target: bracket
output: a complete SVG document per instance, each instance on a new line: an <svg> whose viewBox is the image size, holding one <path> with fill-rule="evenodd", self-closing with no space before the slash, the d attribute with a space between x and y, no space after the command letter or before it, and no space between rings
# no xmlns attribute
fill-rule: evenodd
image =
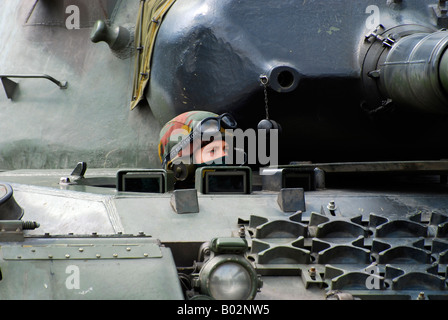
<svg viewBox="0 0 448 320"><path fill-rule="evenodd" d="M67 89L68 85L68 81L60 81L50 76L45 74L40 74L42 75L0 75L0 78L2 82L4 89L8 99L12 100L18 85L18 83L11 80L8 78L41 78L46 79L54 83L61 89Z"/></svg>
<svg viewBox="0 0 448 320"><path fill-rule="evenodd" d="M447 0L438 0L438 4L430 5L428 6L433 9L432 10L435 18L436 18L437 26L441 28L447 28L448 26L448 7Z"/></svg>

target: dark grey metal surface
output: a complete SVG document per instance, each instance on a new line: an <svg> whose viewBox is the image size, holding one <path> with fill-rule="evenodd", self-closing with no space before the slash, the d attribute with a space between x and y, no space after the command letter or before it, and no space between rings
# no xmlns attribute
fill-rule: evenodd
<svg viewBox="0 0 448 320"><path fill-rule="evenodd" d="M439 29L431 5L438 5L436 0L408 0L397 3L389 1L284 1L280 4L272 1L245 2L231 1L178 1L174 4L159 30L152 61L151 82L146 96L155 116L163 123L179 113L194 109L203 109L216 112L232 112L243 127L255 128L257 123L264 118L263 89L259 81L260 74L269 77L268 93L270 118L279 122L284 130L279 140L281 160L339 161L409 159L441 159L447 154L437 146L447 143L443 128L446 122L446 115L432 115L435 95L445 96L439 104L446 104L447 92L436 83L418 98L404 92L399 78L390 75L394 53L390 49L395 34L403 35L398 28L405 28L404 37L414 32L432 33ZM390 50L390 63L378 74L384 90L378 93L377 83L366 87L366 75L378 69ZM397 52L404 50L404 55L411 55L412 47L403 45L407 40L397 38ZM416 114L409 110L424 94L428 97L419 103L423 114ZM420 60L430 59L433 43L425 48ZM425 84L434 76L425 73ZM421 72L415 71L415 80L419 82ZM370 58L376 61L374 66L369 65ZM385 29L375 31L380 23ZM406 78L407 70L400 72ZM371 106L371 94L375 101ZM376 36L365 37L373 32Z"/></svg>

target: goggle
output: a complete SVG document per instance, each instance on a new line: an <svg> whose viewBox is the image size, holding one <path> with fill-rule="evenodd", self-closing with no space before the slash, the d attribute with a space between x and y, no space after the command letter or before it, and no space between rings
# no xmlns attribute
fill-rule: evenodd
<svg viewBox="0 0 448 320"><path fill-rule="evenodd" d="M192 130L188 136L183 139L171 149L171 150L165 157L162 163L162 167L165 168L173 159L177 157L180 151L190 146L193 141L197 139L202 139L203 135L210 136L219 132L221 132L221 129L237 129L237 123L233 116L228 113L225 113L217 117L209 117L204 119Z"/></svg>

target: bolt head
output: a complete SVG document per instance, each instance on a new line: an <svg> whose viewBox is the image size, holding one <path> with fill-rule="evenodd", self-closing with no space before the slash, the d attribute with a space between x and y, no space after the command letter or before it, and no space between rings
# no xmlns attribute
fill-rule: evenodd
<svg viewBox="0 0 448 320"><path fill-rule="evenodd" d="M60 183L62 184L66 184L70 183L70 178L68 177L61 177L60 179Z"/></svg>

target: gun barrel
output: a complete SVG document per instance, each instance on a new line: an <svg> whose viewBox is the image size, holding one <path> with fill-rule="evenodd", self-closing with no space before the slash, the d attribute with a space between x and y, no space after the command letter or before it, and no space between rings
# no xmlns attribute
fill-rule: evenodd
<svg viewBox="0 0 448 320"><path fill-rule="evenodd" d="M384 62L379 65L380 69L380 89L388 97L398 104L421 110L428 112L441 113L448 113L448 31L439 31L430 34L424 33L418 33L407 36L400 39L393 45Z"/></svg>

